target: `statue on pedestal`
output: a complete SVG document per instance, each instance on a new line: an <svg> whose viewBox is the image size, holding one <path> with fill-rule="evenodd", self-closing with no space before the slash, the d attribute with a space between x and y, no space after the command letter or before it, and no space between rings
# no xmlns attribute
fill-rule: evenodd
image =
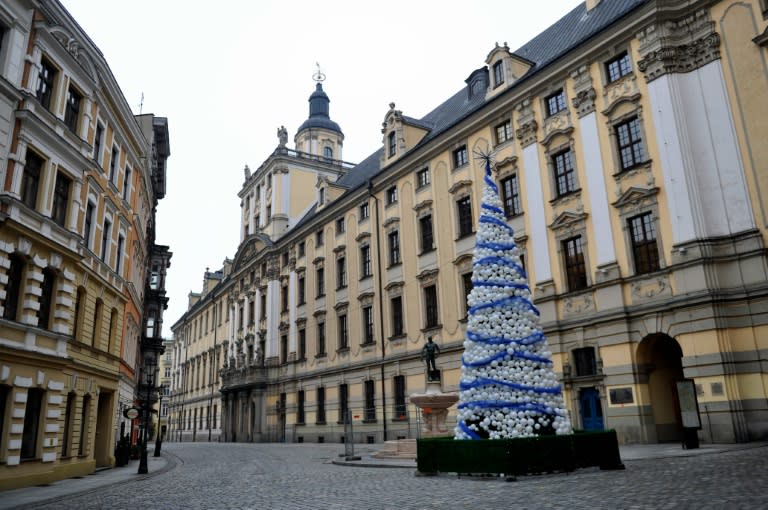
<svg viewBox="0 0 768 510"><path fill-rule="evenodd" d="M428 381L439 380L440 378L439 372L436 366L436 358L440 351L439 346L435 343L433 341L432 337L428 337L427 343L423 347L421 353L421 360L426 362Z"/></svg>

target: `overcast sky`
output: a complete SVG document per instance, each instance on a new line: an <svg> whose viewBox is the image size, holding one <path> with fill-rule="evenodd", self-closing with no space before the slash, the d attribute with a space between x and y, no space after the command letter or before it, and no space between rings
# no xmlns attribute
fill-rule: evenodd
<svg viewBox="0 0 768 510"><path fill-rule="evenodd" d="M331 101L330 114L345 134L343 160L359 163L382 144L381 124L391 101L405 115L419 119L463 87L468 74L481 67L496 42L517 49L579 4L579 0L479 0L475 2L444 0L335 1L269 0L208 2L173 0L60 0L102 52L134 113L150 113L168 118L171 152L167 165L167 193L158 206L157 244L168 244L173 254L166 287L170 302L164 317L163 336L171 337L171 327L187 309L189 292L201 292L204 271L221 269L224 259L235 255L239 241L239 191L244 179L243 166L257 169L277 145L277 127L287 127L290 148L297 128L308 116L308 98L314 89L313 75L318 61L327 78L323 86Z"/></svg>

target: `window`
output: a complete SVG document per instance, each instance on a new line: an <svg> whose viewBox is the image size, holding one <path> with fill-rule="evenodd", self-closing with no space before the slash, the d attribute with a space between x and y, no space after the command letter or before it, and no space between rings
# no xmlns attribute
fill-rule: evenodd
<svg viewBox="0 0 768 510"><path fill-rule="evenodd" d="M364 383L364 398L365 402L364 413L364 420L369 421L375 421L376 417L375 398L375 389L373 380L365 380Z"/></svg>
<svg viewBox="0 0 768 510"><path fill-rule="evenodd" d="M425 314L425 328L433 328L439 325L437 294L436 285L431 285L424 288Z"/></svg>
<svg viewBox="0 0 768 510"><path fill-rule="evenodd" d="M563 248L566 275L568 290L573 291L583 289L587 287L587 279L583 249L583 245L581 236L577 236L566 240L562 242Z"/></svg>
<svg viewBox="0 0 768 510"><path fill-rule="evenodd" d="M116 271L118 275L122 275L123 263L122 265L125 237L121 234L119 234L118 237L116 255L117 260L116 261Z"/></svg>
<svg viewBox="0 0 768 510"><path fill-rule="evenodd" d="M344 217L341 217L336 220L335 226L336 224L336 233L337 235L341 234L345 232L345 221Z"/></svg>
<svg viewBox="0 0 768 510"><path fill-rule="evenodd" d="M85 455L87 451L86 443L88 428L88 424L90 417L90 402L91 398L90 395L84 395L82 403L80 424L80 438L79 442L78 455Z"/></svg>
<svg viewBox="0 0 768 510"><path fill-rule="evenodd" d="M306 279L303 274L297 278L297 290L298 304L301 305L306 303Z"/></svg>
<svg viewBox="0 0 768 510"><path fill-rule="evenodd" d="M11 253L10 258L10 266L7 273L8 279L6 283L3 318L15 321L17 318L18 308L21 296L20 297L24 274L24 268L25 264L24 259L17 255Z"/></svg>
<svg viewBox="0 0 768 510"><path fill-rule="evenodd" d="M339 417L338 421L341 423L346 423L346 418L348 413L349 405L349 393L347 384L339 384Z"/></svg>
<svg viewBox="0 0 768 510"><path fill-rule="evenodd" d="M71 456L72 437L72 432L74 420L76 394L73 392L69 392L67 396L64 421L64 430L62 440L61 456L64 458Z"/></svg>
<svg viewBox="0 0 768 510"><path fill-rule="evenodd" d="M329 146L325 146L324 149L324 159L329 160L333 159L333 148Z"/></svg>
<svg viewBox="0 0 768 510"><path fill-rule="evenodd" d="M302 360L306 359L306 329L302 328L298 330L298 360Z"/></svg>
<svg viewBox="0 0 768 510"><path fill-rule="evenodd" d="M359 206L359 211L360 221L369 218L370 213L369 210L369 204L370 203L366 202Z"/></svg>
<svg viewBox="0 0 768 510"><path fill-rule="evenodd" d="M432 217L430 214L419 218L419 222L421 246L421 253L432 251L434 248L433 230Z"/></svg>
<svg viewBox="0 0 768 510"><path fill-rule="evenodd" d="M367 243L360 248L360 254L361 276L362 278L371 277L372 273L370 247Z"/></svg>
<svg viewBox="0 0 768 510"><path fill-rule="evenodd" d="M326 200L325 197L325 188L319 188L318 193L318 202L320 205L324 205Z"/></svg>
<svg viewBox="0 0 768 510"><path fill-rule="evenodd" d="M82 95L70 85L67 93L67 97L64 122L67 127L73 132L77 134L78 123L79 119L81 102L82 102Z"/></svg>
<svg viewBox="0 0 768 510"><path fill-rule="evenodd" d="M420 170L416 172L417 189L423 188L430 184L430 175L428 167Z"/></svg>
<svg viewBox="0 0 768 510"><path fill-rule="evenodd" d="M506 142L512 138L512 129L511 120L507 120L500 124L496 125L494 129L496 138L496 143L499 144Z"/></svg>
<svg viewBox="0 0 768 510"><path fill-rule="evenodd" d="M288 289L287 285L282 285L280 290L281 302L281 311L284 312L288 311L289 306L289 296Z"/></svg>
<svg viewBox="0 0 768 510"><path fill-rule="evenodd" d="M338 350L346 349L349 347L348 336L348 322L346 313L338 316Z"/></svg>
<svg viewBox="0 0 768 510"><path fill-rule="evenodd" d="M116 344L117 334L117 326L118 314L117 310L113 308L110 314L108 337L108 343L106 351L110 354Z"/></svg>
<svg viewBox="0 0 768 510"><path fill-rule="evenodd" d="M38 323L38 327L45 329L51 329L52 310L55 302L55 292L56 274L50 267L43 269L43 280L41 286L41 294L39 297L39 308L37 312Z"/></svg>
<svg viewBox="0 0 768 510"><path fill-rule="evenodd" d="M85 307L86 293L82 287L78 287L75 304L73 335L74 340L78 341L82 341L83 313L84 305Z"/></svg>
<svg viewBox="0 0 768 510"><path fill-rule="evenodd" d="M364 344L369 344L374 342L374 325L373 310L372 306L369 305L362 308L363 316L364 338Z"/></svg>
<svg viewBox="0 0 768 510"><path fill-rule="evenodd" d="M394 400L394 419L399 420L403 420L407 418L406 392L405 383L405 376L401 375L398 375L393 378Z"/></svg>
<svg viewBox="0 0 768 510"><path fill-rule="evenodd" d="M391 186L393 187L388 188L386 192L386 205L391 205L395 203L397 203L398 199L397 187L395 186Z"/></svg>
<svg viewBox="0 0 768 510"><path fill-rule="evenodd" d="M129 195L131 183L131 177L132 171L130 167L126 166L124 175L122 192L122 196L123 200L129 200Z"/></svg>
<svg viewBox="0 0 768 510"><path fill-rule="evenodd" d="M296 420L298 424L305 424L305 394L304 390L299 390L297 393L297 416Z"/></svg>
<svg viewBox="0 0 768 510"><path fill-rule="evenodd" d="M61 172L57 172L56 181L54 191L52 214L52 218L54 222L63 227L66 227L67 214L71 181L66 175Z"/></svg>
<svg viewBox="0 0 768 510"><path fill-rule="evenodd" d="M95 210L95 206L92 202L88 201L86 210L85 221L85 226L84 239L88 248L90 249L91 243L91 235L94 218Z"/></svg>
<svg viewBox="0 0 768 510"><path fill-rule="evenodd" d="M30 388L28 391L24 417L20 457L22 460L35 458L37 456L39 432L40 432L40 420L42 416L42 412L44 391L37 388Z"/></svg>
<svg viewBox="0 0 768 510"><path fill-rule="evenodd" d="M459 148L453 151L453 157L454 169L465 165L468 163L468 157L467 148L465 144Z"/></svg>
<svg viewBox="0 0 768 510"><path fill-rule="evenodd" d="M326 348L325 325L325 321L319 321L317 325L317 356L326 356Z"/></svg>
<svg viewBox="0 0 768 510"><path fill-rule="evenodd" d="M392 336L396 337L404 335L404 324L403 309L402 296L396 296L390 299L390 309L392 320Z"/></svg>
<svg viewBox="0 0 768 510"><path fill-rule="evenodd" d="M635 274L643 274L655 271L660 268L656 235L654 225L652 213L647 213L628 219L635 270Z"/></svg>
<svg viewBox="0 0 768 510"><path fill-rule="evenodd" d="M634 117L615 126L616 137L620 159L621 170L627 170L632 168L643 162L643 146L639 119Z"/></svg>
<svg viewBox="0 0 768 510"><path fill-rule="evenodd" d="M305 256L306 252L306 241L302 241L298 243L298 249L297 247L298 254L298 258L301 258Z"/></svg>
<svg viewBox="0 0 768 510"><path fill-rule="evenodd" d="M347 285L346 260L344 256L338 257L336 262L337 268L337 289L341 289L346 287Z"/></svg>
<svg viewBox="0 0 768 510"><path fill-rule="evenodd" d="M552 161L554 166L556 183L556 196L560 197L576 191L576 187L575 170L573 166L573 160L571 150L567 150L557 154L552 157Z"/></svg>
<svg viewBox="0 0 768 510"><path fill-rule="evenodd" d="M317 297L321 297L325 296L325 286L324 273L324 269L325 268L321 267L316 269Z"/></svg>
<svg viewBox="0 0 768 510"><path fill-rule="evenodd" d="M516 174L514 174L505 178L500 181L501 187L501 193L505 216L508 218L522 213L521 208L519 192L519 184Z"/></svg>
<svg viewBox="0 0 768 510"><path fill-rule="evenodd" d="M119 155L119 151L117 147L113 146L111 153L109 179L114 185L117 174L117 168Z"/></svg>
<svg viewBox="0 0 768 510"><path fill-rule="evenodd" d="M469 309L468 300L469 295L471 292L473 287L472 280L472 272L468 272L461 275L463 298L462 302L464 310L465 318L468 314Z"/></svg>
<svg viewBox="0 0 768 510"><path fill-rule="evenodd" d="M493 68L494 87L497 87L504 83L504 72L503 61L500 60L494 63Z"/></svg>
<svg viewBox="0 0 768 510"><path fill-rule="evenodd" d="M109 242L111 235L111 231L112 223L107 219L105 219L102 234L101 251L100 255L103 262L108 263L108 252Z"/></svg>
<svg viewBox="0 0 768 510"><path fill-rule="evenodd" d="M282 253L282 267L284 268L288 267L290 259L289 257L289 253L287 250Z"/></svg>
<svg viewBox="0 0 768 510"><path fill-rule="evenodd" d="M268 224L271 222L272 212L272 207L271 205L267 205L266 208L266 224ZM321 242L320 245L322 244Z"/></svg>
<svg viewBox="0 0 768 510"><path fill-rule="evenodd" d="M26 157L26 161L22 176L20 193L22 202L31 209L36 209L37 198L43 164L44 160L34 152L28 151Z"/></svg>
<svg viewBox="0 0 768 510"><path fill-rule="evenodd" d="M41 58L39 76L36 96L41 105L49 111L52 107L52 103L54 84L56 76L56 71L52 64L47 59Z"/></svg>
<svg viewBox="0 0 768 510"><path fill-rule="evenodd" d="M388 157L392 157L395 156L396 152L396 134L394 131L389 133L388 138Z"/></svg>
<svg viewBox="0 0 768 510"><path fill-rule="evenodd" d="M103 303L101 300L97 300L95 305L93 322L92 327L92 331L91 338L92 342L91 345L98 348L100 342L101 332L101 326L103 311ZM151 318L147 318L148 322L154 319Z"/></svg>
<svg viewBox="0 0 768 510"><path fill-rule="evenodd" d="M597 368L595 355L595 351L593 347L584 347L584 348L573 349L573 353L575 365L575 376L588 376L597 374Z"/></svg>
<svg viewBox="0 0 768 510"><path fill-rule="evenodd" d="M316 389L317 403L317 409L316 424L323 424L326 422L325 403L325 387L320 387Z"/></svg>
<svg viewBox="0 0 768 510"><path fill-rule="evenodd" d="M632 71L630 58L627 52L624 52L605 63L605 67L608 78L608 83L613 82L631 73Z"/></svg>
<svg viewBox="0 0 768 510"><path fill-rule="evenodd" d="M94 143L93 158L96 160L98 168L101 169L101 163L102 165L101 156L101 151L103 140L104 131L104 127L101 123L97 123L94 139Z"/></svg>
<svg viewBox="0 0 768 510"><path fill-rule="evenodd" d="M288 363L288 334L282 334L280 338L281 363L285 364Z"/></svg>
<svg viewBox="0 0 768 510"><path fill-rule="evenodd" d="M388 233L388 242L389 260L390 266L396 265L401 263L400 254L399 232L396 230Z"/></svg>
<svg viewBox="0 0 768 510"><path fill-rule="evenodd" d="M324 239L323 232L324 231L320 230L316 232L315 239L316 243L316 247L322 247L324 243Z"/></svg>
<svg viewBox="0 0 768 510"><path fill-rule="evenodd" d="M563 89L561 89L553 94L546 97L545 100L545 104L547 117L554 115L559 112L566 109L566 102L565 95Z"/></svg>
<svg viewBox="0 0 768 510"><path fill-rule="evenodd" d="M470 197L466 196L457 201L458 227L458 237L462 238L473 234L473 225L471 203Z"/></svg>

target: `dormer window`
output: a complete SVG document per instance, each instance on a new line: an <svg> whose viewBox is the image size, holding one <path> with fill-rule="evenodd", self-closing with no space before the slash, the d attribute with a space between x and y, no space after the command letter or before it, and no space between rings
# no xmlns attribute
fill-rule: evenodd
<svg viewBox="0 0 768 510"><path fill-rule="evenodd" d="M318 201L319 205L324 205L325 201L325 188L320 188L319 191Z"/></svg>
<svg viewBox="0 0 768 510"><path fill-rule="evenodd" d="M389 133L388 138L388 153L389 157L393 157L396 153L396 134L394 131Z"/></svg>
<svg viewBox="0 0 768 510"><path fill-rule="evenodd" d="M493 64L493 68L494 88L499 86L504 83L504 72L503 61L500 60Z"/></svg>

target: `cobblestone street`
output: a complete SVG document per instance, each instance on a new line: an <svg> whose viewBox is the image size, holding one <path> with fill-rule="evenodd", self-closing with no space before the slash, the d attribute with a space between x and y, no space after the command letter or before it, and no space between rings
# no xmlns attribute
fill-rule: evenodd
<svg viewBox="0 0 768 510"><path fill-rule="evenodd" d="M625 461L626 471L581 470L575 473L528 477L510 483L499 479L475 479L446 475L435 477L416 477L413 469L341 466L330 463L342 450L341 445L295 444L239 444L171 443L163 446L168 466L149 477L117 484L33 506L42 509L137 509L350 509L361 510L448 509L676 509L755 509L768 507L768 448L762 447L698 456Z"/></svg>

